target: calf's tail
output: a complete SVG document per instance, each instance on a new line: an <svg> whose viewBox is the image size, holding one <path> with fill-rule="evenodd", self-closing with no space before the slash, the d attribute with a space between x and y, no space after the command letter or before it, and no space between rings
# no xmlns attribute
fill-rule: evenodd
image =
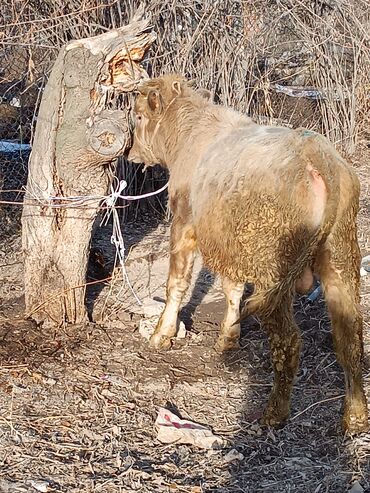
<svg viewBox="0 0 370 493"><path fill-rule="evenodd" d="M306 161L308 170L318 170L324 182L327 194L326 199L325 210L320 224L317 230L312 235L309 241L289 270L286 276L279 282L269 289L257 292L248 299L241 311L240 317L236 324L253 314L257 314L267 317L271 315L284 300L284 298L293 296L295 289L295 282L302 274L305 267L311 264L320 245L324 243L332 227L335 214L336 201L335 194L331 193L334 182L336 182L334 186L337 186L337 177L331 172L338 158L336 152L331 152L331 147L326 140L320 135L305 130L297 129L296 134L301 150L300 157ZM330 174L330 180L327 179Z"/></svg>
<svg viewBox="0 0 370 493"><path fill-rule="evenodd" d="M295 282L301 275L305 267L311 263L316 254L318 248L326 236L325 230L323 228L311 238L310 242L302 252L296 261L291 267L287 275L279 282L269 289L252 294L247 300L241 311L239 320L235 323L239 323L250 315L257 314L266 317L270 316L280 304L284 302L284 298L293 296L295 289Z"/></svg>

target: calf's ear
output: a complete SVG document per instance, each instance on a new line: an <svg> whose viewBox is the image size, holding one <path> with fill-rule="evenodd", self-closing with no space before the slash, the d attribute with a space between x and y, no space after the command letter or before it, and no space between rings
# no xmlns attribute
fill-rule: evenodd
<svg viewBox="0 0 370 493"><path fill-rule="evenodd" d="M177 80L175 80L172 84L172 91L177 95L181 95L182 91L182 86L181 81Z"/></svg>
<svg viewBox="0 0 370 493"><path fill-rule="evenodd" d="M150 110L153 114L158 115L162 112L162 99L160 95L159 91L154 90L150 90L147 97L148 106Z"/></svg>
<svg viewBox="0 0 370 493"><path fill-rule="evenodd" d="M199 88L196 92L200 95L205 99L210 101L212 96L210 91L206 89L202 88Z"/></svg>

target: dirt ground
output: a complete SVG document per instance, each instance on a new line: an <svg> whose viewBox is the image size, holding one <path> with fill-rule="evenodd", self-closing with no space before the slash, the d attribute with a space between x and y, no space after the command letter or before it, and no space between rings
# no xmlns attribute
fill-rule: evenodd
<svg viewBox="0 0 370 493"><path fill-rule="evenodd" d="M88 298L94 322L81 327L41 328L23 319L22 265L19 236L15 235L0 245L0 492L58 491L71 493L84 492L183 492L194 493L281 492L334 493L370 491L370 434L364 434L356 438L344 437L339 429L344 387L343 376L333 354L330 327L322 298L310 305L306 297L298 298L295 306L304 341L300 368L294 388L291 417L283 429L269 430L260 427L258 421L270 391L272 378L267 342L257 320L251 319L244 324L241 349L225 356L218 355L213 349L224 306L219 283L197 263L193 284L181 315L187 329L186 339L177 339L169 352L152 351L138 329L143 312L127 285L118 274L114 282L88 291ZM168 224L141 220L123 227L128 252L127 273L134 291L141 300L163 299L168 261ZM157 439L154 424L159 406L165 406L186 418L209 426L215 433L228 441L222 450L204 450L181 444L163 445ZM354 161L362 183L359 239L363 255L370 253L370 200L369 159ZM362 305L365 322L365 356L364 374L367 391L370 399L370 278L370 274L362 280ZM94 244L107 263L103 268L95 258L90 273L91 278L105 275L113 261L109 226L98 231ZM243 455L229 463L227 455L233 448Z"/></svg>

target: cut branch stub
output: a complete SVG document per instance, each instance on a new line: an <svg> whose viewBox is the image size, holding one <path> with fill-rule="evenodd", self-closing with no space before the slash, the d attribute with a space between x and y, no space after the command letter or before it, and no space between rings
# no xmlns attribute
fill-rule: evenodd
<svg viewBox="0 0 370 493"><path fill-rule="evenodd" d="M44 91L38 116L32 152L29 164L29 174L22 218L22 244L24 253L26 314L39 322L48 321L58 324L64 322L76 323L87 319L85 304L86 274L92 227L99 208L99 200L72 208L37 207L38 203L50 203L50 197L57 197L64 204L63 197L74 196L106 196L110 180L109 168L130 142L129 109L125 111L111 110L112 99L120 93L126 93L133 90L140 78L148 76L139 63L155 38L155 34L148 31L149 19L140 19L141 10L129 25L95 37L70 42L60 51Z"/></svg>
<svg viewBox="0 0 370 493"><path fill-rule="evenodd" d="M124 152L127 146L127 139L129 135L129 130L127 120L127 116L121 111L103 110L93 121L91 128L88 131L88 142L93 151L101 155L112 159L117 157Z"/></svg>

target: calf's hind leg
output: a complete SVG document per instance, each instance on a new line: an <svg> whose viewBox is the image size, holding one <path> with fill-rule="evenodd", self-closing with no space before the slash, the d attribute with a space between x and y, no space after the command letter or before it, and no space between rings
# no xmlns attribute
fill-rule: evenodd
<svg viewBox="0 0 370 493"><path fill-rule="evenodd" d="M271 357L274 373L274 381L273 386L265 412L262 419L262 423L271 426L276 426L282 423L288 418L290 411L290 401L293 382L298 367L301 342L299 330L297 325L294 319L292 305L292 299L289 295L289 300L284 298L279 305L272 313L267 316L261 316L261 322L268 335L270 345Z"/></svg>
<svg viewBox="0 0 370 493"><path fill-rule="evenodd" d="M320 277L332 325L333 341L338 361L344 369L346 387L345 396L343 422L343 430L352 433L368 431L368 416L367 403L363 386L362 373L363 339L362 318L359 305L360 299L359 295L360 287L359 275L360 265L360 254L356 238L356 231L354 221L343 221L343 230L340 226L331 234L319 253L316 264L316 269Z"/></svg>
<svg viewBox="0 0 370 493"><path fill-rule="evenodd" d="M196 246L196 242L194 230L192 226L184 223L181 219L175 218L171 228L171 239L170 268L167 283L167 295L165 308L160 318L155 331L150 340L150 344L152 347L165 349L171 347L171 338L175 336L177 331L178 313L182 299L189 285L193 265Z"/></svg>
<svg viewBox="0 0 370 493"><path fill-rule="evenodd" d="M227 306L224 318L222 323L219 337L215 345L215 349L220 352L236 348L239 344L240 332L240 323L236 324L235 323L240 317L240 303L244 290L244 283L238 283L230 280L230 279L226 277L222 279L222 287L226 298Z"/></svg>

